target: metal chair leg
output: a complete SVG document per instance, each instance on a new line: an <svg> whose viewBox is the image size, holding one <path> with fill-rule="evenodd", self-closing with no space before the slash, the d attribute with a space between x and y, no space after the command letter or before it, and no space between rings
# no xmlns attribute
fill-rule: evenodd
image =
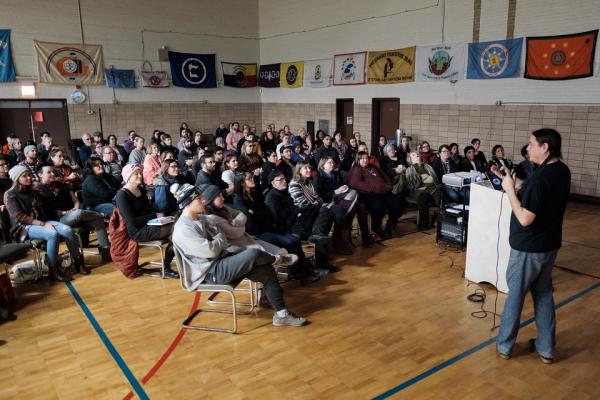
<svg viewBox="0 0 600 400"><path fill-rule="evenodd" d="M232 305L232 310L228 310L208 309L200 308L193 313L189 316L183 321L182 325L185 329L200 330L228 333L237 333L237 305L235 295L233 291L225 290L221 291L217 291L213 294L224 292L230 293L231 302L225 302ZM232 314L233 324L233 329L211 327L207 326L199 325L191 325L192 320L202 312L211 313Z"/></svg>

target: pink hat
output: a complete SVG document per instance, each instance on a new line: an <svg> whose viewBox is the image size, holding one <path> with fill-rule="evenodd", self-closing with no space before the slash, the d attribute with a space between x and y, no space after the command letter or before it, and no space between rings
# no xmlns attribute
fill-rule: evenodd
<svg viewBox="0 0 600 400"><path fill-rule="evenodd" d="M142 169L141 165L137 164L127 164L122 170L122 175L124 184L127 184L130 178L136 169Z"/></svg>

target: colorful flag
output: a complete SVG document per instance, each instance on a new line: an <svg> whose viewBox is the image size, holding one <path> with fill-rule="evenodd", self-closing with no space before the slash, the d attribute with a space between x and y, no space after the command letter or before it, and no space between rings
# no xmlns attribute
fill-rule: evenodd
<svg viewBox="0 0 600 400"><path fill-rule="evenodd" d="M304 61L304 87L321 88L330 86L332 77L332 59L322 59L320 60L316 60Z"/></svg>
<svg viewBox="0 0 600 400"><path fill-rule="evenodd" d="M407 48L383 51L368 52L367 82L370 84L381 84L414 82L415 62L415 46Z"/></svg>
<svg viewBox="0 0 600 400"><path fill-rule="evenodd" d="M333 85L360 85L365 84L365 71L367 55L367 52L358 52L356 53L339 54L334 56L334 64Z"/></svg>
<svg viewBox="0 0 600 400"><path fill-rule="evenodd" d="M136 88L135 74L134 70L126 69L122 69L106 68L105 73L106 81L109 88Z"/></svg>
<svg viewBox="0 0 600 400"><path fill-rule="evenodd" d="M174 86L190 88L217 88L216 77L215 54L198 54L174 52L169 51L169 59L171 70L172 81Z"/></svg>
<svg viewBox="0 0 600 400"><path fill-rule="evenodd" d="M280 87L285 88L299 88L303 86L304 61L298 61L297 62L285 63L280 63Z"/></svg>
<svg viewBox="0 0 600 400"><path fill-rule="evenodd" d="M598 30L575 34L543 37L527 37L526 64L524 77L529 79L550 80L560 80L584 78L593 75L593 68Z"/></svg>
<svg viewBox="0 0 600 400"><path fill-rule="evenodd" d="M103 61L102 46L98 45L89 45L53 43L34 41L34 46L37 54L39 75L40 82L45 83L53 83L75 85L100 85L104 84L104 68Z"/></svg>
<svg viewBox="0 0 600 400"><path fill-rule="evenodd" d="M260 65L259 72L258 81L258 85L262 87L269 88L276 88L280 87L280 64L279 63L275 64Z"/></svg>
<svg viewBox="0 0 600 400"><path fill-rule="evenodd" d="M11 50L10 36L11 30L0 30L0 82L12 82L16 81L16 75L12 59Z"/></svg>
<svg viewBox="0 0 600 400"><path fill-rule="evenodd" d="M257 64L248 64L236 63L222 62L222 67L224 86L241 88L254 87L257 85Z"/></svg>
<svg viewBox="0 0 600 400"><path fill-rule="evenodd" d="M466 43L452 43L450 44L444 44L428 46L417 46L416 53L416 81L423 81L430 82L448 80L460 80L464 78L465 67Z"/></svg>
<svg viewBox="0 0 600 400"><path fill-rule="evenodd" d="M523 38L518 38L514 39L474 43L468 44L468 58L467 79L492 79L511 78L519 76L520 72L520 66Z"/></svg>
<svg viewBox="0 0 600 400"><path fill-rule="evenodd" d="M157 88L162 88L169 87L169 83L167 75L167 72L163 71L141 71L140 75L142 83L142 86L146 87Z"/></svg>

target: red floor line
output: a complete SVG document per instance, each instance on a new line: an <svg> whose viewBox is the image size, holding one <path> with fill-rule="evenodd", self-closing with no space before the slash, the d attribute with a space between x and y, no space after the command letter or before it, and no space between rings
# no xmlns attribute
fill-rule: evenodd
<svg viewBox="0 0 600 400"><path fill-rule="evenodd" d="M140 381L142 384L146 384L155 374L159 370L169 357L178 345L185 334L188 331L182 327L176 336L167 349L160 358L152 367ZM192 305L190 311L188 315L190 315L196 311L200 300L201 295L200 292L197 292ZM133 396L133 392L130 391L126 396L124 396L123 400L130 400Z"/></svg>

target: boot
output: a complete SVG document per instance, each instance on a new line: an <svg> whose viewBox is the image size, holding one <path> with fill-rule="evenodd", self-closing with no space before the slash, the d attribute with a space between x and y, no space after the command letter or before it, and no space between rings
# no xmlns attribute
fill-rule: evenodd
<svg viewBox="0 0 600 400"><path fill-rule="evenodd" d="M364 233L361 230L362 246L365 247L374 247L372 246L376 243L375 241L368 232Z"/></svg>
<svg viewBox="0 0 600 400"><path fill-rule="evenodd" d="M110 254L110 247L106 246L106 247L105 247L102 246L98 247L100 255L101 255L103 261L106 262L112 262L112 258Z"/></svg>
<svg viewBox="0 0 600 400"><path fill-rule="evenodd" d="M88 267L85 266L83 255L80 254L74 258L74 264L76 269L83 275L88 275L92 272L91 271Z"/></svg>
<svg viewBox="0 0 600 400"><path fill-rule="evenodd" d="M49 279L54 281L67 282L73 280L73 278L69 275L64 272L59 268L56 266L49 266Z"/></svg>
<svg viewBox="0 0 600 400"><path fill-rule="evenodd" d="M335 253L342 255L352 255L354 252L354 248L350 242L350 231L347 229L341 229L335 228L333 236L333 249Z"/></svg>

